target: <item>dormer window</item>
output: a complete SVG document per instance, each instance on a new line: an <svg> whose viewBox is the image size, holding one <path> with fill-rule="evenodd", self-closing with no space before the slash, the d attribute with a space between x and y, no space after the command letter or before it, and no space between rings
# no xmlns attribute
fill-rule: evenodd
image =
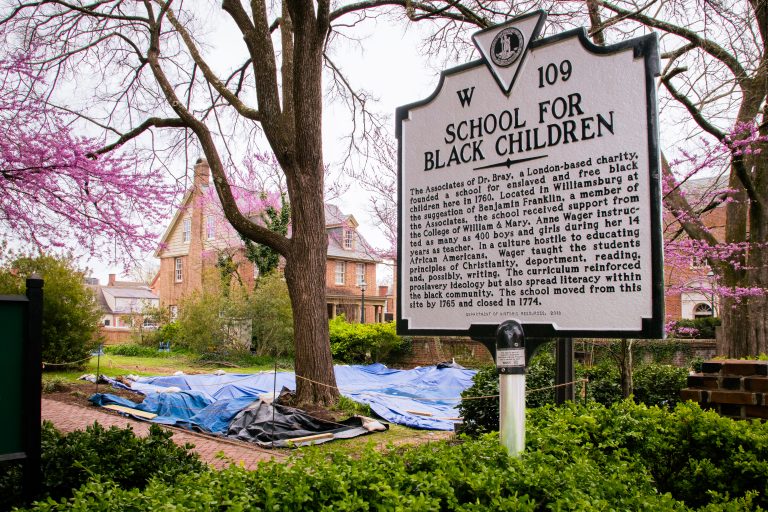
<svg viewBox="0 0 768 512"><path fill-rule="evenodd" d="M191 237L191 219L188 218L183 220L183 222L182 241L185 243L190 241Z"/></svg>
<svg viewBox="0 0 768 512"><path fill-rule="evenodd" d="M344 249L351 250L353 249L354 241L354 232L346 228L343 233L343 245Z"/></svg>

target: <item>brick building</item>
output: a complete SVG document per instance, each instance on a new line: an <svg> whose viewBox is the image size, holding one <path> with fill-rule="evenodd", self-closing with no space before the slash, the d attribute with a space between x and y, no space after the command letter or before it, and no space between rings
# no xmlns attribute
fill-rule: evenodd
<svg viewBox="0 0 768 512"><path fill-rule="evenodd" d="M115 274L109 274L107 286L101 286L98 279L91 278L86 281L86 285L95 292L96 299L102 310L102 315L100 332L107 344L120 343L129 341L134 331L140 332L144 329L154 329L155 325L149 319L144 317L144 313L150 308L157 308L160 304L159 297L143 282L117 281Z"/></svg>
<svg viewBox="0 0 768 512"><path fill-rule="evenodd" d="M718 316L718 298L714 290L716 285L714 275L706 262L689 255L681 254L676 256L673 262L671 257L665 263L665 287L666 291L665 304L666 316L668 320L687 319L712 316ZM725 236L726 209L724 203L709 210L701 216L702 221L718 240L723 241ZM692 180L686 184L686 193L693 202L696 196L711 196L711 191L724 186L716 181L705 179ZM665 208L665 240L686 238L679 224Z"/></svg>
<svg viewBox="0 0 768 512"><path fill-rule="evenodd" d="M248 288L252 288L258 273L257 267L245 257L245 247L240 237L225 220L210 181L210 170L206 160L200 159L195 165L193 186L186 193L179 208L162 237L155 255L160 261L160 268L151 285L164 307L168 307L173 317L177 313L180 300L187 294L203 288L204 275L216 268L216 264L222 257L229 258L235 265L239 280ZM374 257L370 247L357 230L358 224L352 215L345 214L336 206L327 204L325 208L326 227L329 239L326 278L327 313L330 319L343 313L349 321L382 322L387 311L387 298L376 285L376 266L379 261ZM364 316L362 309L364 299Z"/></svg>

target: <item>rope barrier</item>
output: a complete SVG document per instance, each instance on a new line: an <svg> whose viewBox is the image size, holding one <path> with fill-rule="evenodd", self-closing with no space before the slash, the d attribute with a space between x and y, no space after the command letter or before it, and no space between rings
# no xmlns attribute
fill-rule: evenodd
<svg viewBox="0 0 768 512"><path fill-rule="evenodd" d="M56 363L42 362L42 367L44 368L47 366L67 366L76 364L81 362L90 360L91 358L96 356L87 356L89 357L76 361L69 362L63 363Z"/></svg>

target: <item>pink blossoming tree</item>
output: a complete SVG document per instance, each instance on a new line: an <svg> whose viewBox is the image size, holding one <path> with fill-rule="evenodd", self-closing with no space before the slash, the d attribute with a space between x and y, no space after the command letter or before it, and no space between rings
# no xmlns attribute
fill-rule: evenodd
<svg viewBox="0 0 768 512"><path fill-rule="evenodd" d="M43 95L46 84L40 72L32 63L35 55L10 54L0 60L0 182L0 235L28 249L43 251L54 249L84 250L92 255L108 257L129 267L136 252L149 250L156 241L156 233L145 226L157 225L162 221L173 198L173 188L163 184L153 172L147 172L137 159L125 153L103 153L101 141L77 135L71 124L73 116L50 105Z"/></svg>

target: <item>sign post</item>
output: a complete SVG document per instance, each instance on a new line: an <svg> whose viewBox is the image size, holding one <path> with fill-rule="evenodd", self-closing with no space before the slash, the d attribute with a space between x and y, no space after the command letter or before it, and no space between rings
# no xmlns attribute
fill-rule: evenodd
<svg viewBox="0 0 768 512"><path fill-rule="evenodd" d="M438 87L429 98L397 109L399 222L397 332L410 335L462 335L493 342L502 323L513 320L529 339L586 337L663 338L663 274L660 170L655 79L659 70L658 43L654 34L606 47L592 45L583 28L539 39L546 13L538 11L474 34L473 39L483 58L443 72ZM500 368L517 367L513 347L499 345L495 360ZM501 373L502 394L509 392L524 396L524 390L505 378L516 374ZM502 409L515 407L502 396Z"/></svg>
<svg viewBox="0 0 768 512"><path fill-rule="evenodd" d="M511 320L503 323L497 328L496 343L496 362L499 373L500 407L500 436L501 442L512 456L517 456L524 450L525 442L525 374L526 364L525 337L522 327L518 322Z"/></svg>

